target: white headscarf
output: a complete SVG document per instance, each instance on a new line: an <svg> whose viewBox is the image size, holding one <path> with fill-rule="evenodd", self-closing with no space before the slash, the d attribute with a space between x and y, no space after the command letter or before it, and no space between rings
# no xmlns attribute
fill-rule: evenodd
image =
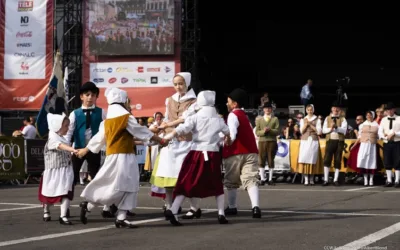
<svg viewBox="0 0 400 250"><path fill-rule="evenodd" d="M61 129L62 125L63 122L66 116L64 113L61 115L48 113L47 115L47 119L48 125L49 130L55 133L56 133Z"/></svg>
<svg viewBox="0 0 400 250"><path fill-rule="evenodd" d="M315 113L315 109L313 104L310 104L311 108L312 106L313 113Z"/></svg>
<svg viewBox="0 0 400 250"><path fill-rule="evenodd" d="M186 86L188 89L191 83L191 73L187 72L181 72L176 74L184 78L186 85Z"/></svg>
<svg viewBox="0 0 400 250"><path fill-rule="evenodd" d="M126 103L128 98L127 92L123 90L116 88L107 88L105 92L105 96L107 100L108 104L117 103Z"/></svg>
<svg viewBox="0 0 400 250"><path fill-rule="evenodd" d="M207 91L202 91L198 94L197 99L197 106L202 107L206 106L213 107L215 104L216 93L213 91L205 90Z"/></svg>
<svg viewBox="0 0 400 250"><path fill-rule="evenodd" d="M374 120L376 115L374 111L369 111L372 115L372 119Z"/></svg>

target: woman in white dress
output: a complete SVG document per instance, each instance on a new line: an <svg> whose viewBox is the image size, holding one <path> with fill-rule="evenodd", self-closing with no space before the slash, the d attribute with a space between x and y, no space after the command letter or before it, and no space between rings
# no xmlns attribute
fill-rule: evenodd
<svg viewBox="0 0 400 250"><path fill-rule="evenodd" d="M173 201L173 190L177 182L178 176L182 166L183 161L191 149L192 143L192 134L187 134L171 140L168 146L161 149L159 156L156 161L155 166L151 178L150 183L159 188L165 188L165 197L166 209L170 209ZM166 109L164 121L162 125L158 128L168 133L173 131L172 130L180 124L184 122L186 118L194 114L195 114L196 96L192 88L188 91L191 80L191 74L187 72L180 72L173 78L173 82L176 93L170 97L166 99ZM201 211L198 207L198 198L190 198L190 209L188 213L181 218L185 219L201 218Z"/></svg>
<svg viewBox="0 0 400 250"><path fill-rule="evenodd" d="M301 138L299 154L298 163L298 172L304 175L304 185L314 185L314 176L317 172L316 165L319 153L319 141L318 134L321 133L322 129L321 121L314 114L314 106L311 104L306 107L307 116L300 120L300 124Z"/></svg>
<svg viewBox="0 0 400 250"><path fill-rule="evenodd" d="M97 154L106 144L106 157L103 165L100 169L95 178L86 186L81 195L86 201L81 203L81 213L80 218L83 224L87 224L87 216L94 207L98 205L105 205L110 206L114 203L118 208L117 217L114 225L118 228L122 227L133 228L137 227L127 220L127 212L136 207L137 197L139 189L139 169L134 150L134 140L140 140L146 142L154 140L160 143L164 144L164 140L152 133L147 127L139 125L136 119L129 112L129 104L126 91L115 88L105 90L105 95L109 105L106 119L100 124L99 131L89 142L86 148L79 151L78 156L81 158L90 151Z"/></svg>
<svg viewBox="0 0 400 250"><path fill-rule="evenodd" d="M364 186L373 186L373 180L375 172L377 168L377 152L376 147L378 136L379 125L375 120L374 122L375 114L373 111L366 111L366 121L359 126L359 131L358 138L356 142L351 149L353 149L360 142L360 146L357 157L357 167L364 176ZM368 183L368 173L370 178Z"/></svg>

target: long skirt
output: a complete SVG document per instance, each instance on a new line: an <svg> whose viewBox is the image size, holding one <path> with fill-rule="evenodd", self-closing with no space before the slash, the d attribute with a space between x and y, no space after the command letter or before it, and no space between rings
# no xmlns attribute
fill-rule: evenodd
<svg viewBox="0 0 400 250"><path fill-rule="evenodd" d="M376 171L380 169L378 162L377 165L377 169L359 168L358 165L358 159L360 148L361 143L359 143L350 151L350 155L349 158L347 162L347 166L348 166L354 171L361 174L367 173L368 174L375 174ZM380 159L379 153L379 149L380 148L376 147L376 153L377 161L381 160Z"/></svg>
<svg viewBox="0 0 400 250"><path fill-rule="evenodd" d="M174 191L174 195L183 195L186 197L191 197L202 198L224 194L221 167L222 160L219 152L207 152L208 161L205 160L205 156L202 151L197 151L191 150L184 160Z"/></svg>
<svg viewBox="0 0 400 250"><path fill-rule="evenodd" d="M72 191L70 191L64 195L62 195L54 197L47 197L43 195L42 195L43 177L43 175L40 180L38 195L38 198L41 203L46 204L50 204L61 203L62 199L63 198L65 197L69 199L69 200L73 200L74 194L74 185L72 185Z"/></svg>

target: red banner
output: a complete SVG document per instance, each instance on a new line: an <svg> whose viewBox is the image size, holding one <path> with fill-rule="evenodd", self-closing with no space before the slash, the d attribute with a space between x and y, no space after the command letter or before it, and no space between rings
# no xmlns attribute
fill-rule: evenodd
<svg viewBox="0 0 400 250"><path fill-rule="evenodd" d="M49 79L52 73L53 57L53 0L32 0L28 1L8 0L0 0L0 110L38 110L41 106L48 87Z"/></svg>
<svg viewBox="0 0 400 250"><path fill-rule="evenodd" d="M91 81L95 82L100 88L100 96L97 102L98 106L106 109L108 105L104 96L105 88L115 86L127 91L132 103L132 112L137 117L151 116L158 111L165 113L165 99L174 93L171 72L180 72L180 8L180 2L166 1L162 5L157 3L157 9L163 9L161 16L153 17L149 11L155 4L136 5L133 0L119 1L116 5L99 1L87 0L85 8L85 17L86 23L84 37L84 61L82 82ZM172 62L175 67L172 71L165 70L170 66L150 66L146 72L146 65L155 64L166 64ZM126 66L101 66L109 63L120 64ZM174 36L170 37L171 22L173 26ZM144 55L143 49L148 50L150 55ZM94 51L94 48L103 50L104 52ZM100 56L106 52L110 54L106 56ZM141 63L145 66L136 66ZM125 51L124 55L121 51ZM161 70L153 70L156 68Z"/></svg>

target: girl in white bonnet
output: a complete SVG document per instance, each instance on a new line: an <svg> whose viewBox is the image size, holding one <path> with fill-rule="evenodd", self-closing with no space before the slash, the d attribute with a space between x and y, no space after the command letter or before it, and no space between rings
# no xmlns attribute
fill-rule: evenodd
<svg viewBox="0 0 400 250"><path fill-rule="evenodd" d="M61 210L59 219L59 223L63 225L73 225L67 218L67 212L70 206L70 202L73 198L73 188L74 174L71 162L71 153L77 153L78 151L71 147L68 141L65 140L63 136L66 135L70 123L68 117L64 114L60 115L51 113L47 115L49 131L49 137L44 149L44 157L45 169L40 182L39 191L39 200L43 203L44 211L43 220L47 222L51 220L50 210L50 206L61 201Z"/></svg>

